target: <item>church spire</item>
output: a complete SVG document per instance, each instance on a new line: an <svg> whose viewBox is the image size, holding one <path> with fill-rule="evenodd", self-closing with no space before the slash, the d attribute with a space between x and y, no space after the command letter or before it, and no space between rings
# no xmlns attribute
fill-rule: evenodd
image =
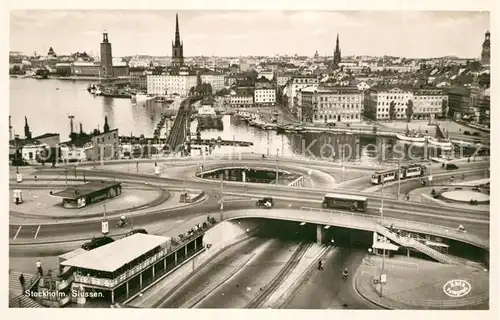
<svg viewBox="0 0 500 320"><path fill-rule="evenodd" d="M178 15L176 12L176 23L175 40L175 46L179 46L180 44L180 37L179 24Z"/></svg>

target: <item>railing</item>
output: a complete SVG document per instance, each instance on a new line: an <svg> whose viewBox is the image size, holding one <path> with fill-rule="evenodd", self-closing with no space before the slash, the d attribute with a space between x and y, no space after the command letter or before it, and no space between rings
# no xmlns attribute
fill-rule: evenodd
<svg viewBox="0 0 500 320"><path fill-rule="evenodd" d="M385 227L377 223L375 231L385 236L391 240L402 245L406 247L411 247L416 249L439 261L439 262L451 264L458 264L457 261L431 248L412 238L406 237L402 237L392 232Z"/></svg>

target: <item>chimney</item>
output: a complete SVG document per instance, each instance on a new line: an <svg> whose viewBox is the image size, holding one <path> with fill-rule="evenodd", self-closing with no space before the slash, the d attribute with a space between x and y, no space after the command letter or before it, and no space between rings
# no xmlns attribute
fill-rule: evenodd
<svg viewBox="0 0 500 320"><path fill-rule="evenodd" d="M83 134L83 129L81 121L79 124L80 132L80 134Z"/></svg>

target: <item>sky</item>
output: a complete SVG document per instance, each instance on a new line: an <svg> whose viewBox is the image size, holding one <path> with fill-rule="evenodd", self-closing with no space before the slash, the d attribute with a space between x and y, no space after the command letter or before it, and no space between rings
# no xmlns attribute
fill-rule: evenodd
<svg viewBox="0 0 500 320"><path fill-rule="evenodd" d="M333 54L336 36L339 32L342 55L402 56L409 58L423 58L450 55L471 58L480 56L484 34L490 27L489 12L445 11L219 11L199 10L195 11L178 11L181 37L185 56L229 56L293 54L312 56L317 51L321 56ZM46 54L50 46L59 54L87 51L98 55L103 30L107 30L114 57L140 54L158 56L171 56L171 46L175 30L175 11L159 10L67 11L17 10L10 13L10 50L31 54L35 51L39 54Z"/></svg>

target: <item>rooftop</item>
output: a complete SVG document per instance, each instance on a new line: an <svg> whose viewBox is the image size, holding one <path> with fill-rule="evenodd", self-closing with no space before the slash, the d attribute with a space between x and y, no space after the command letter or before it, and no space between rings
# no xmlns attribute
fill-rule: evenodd
<svg viewBox="0 0 500 320"><path fill-rule="evenodd" d="M70 266L85 269L109 272L114 272L125 265L157 247L166 243L170 238L154 235L137 233L92 250L88 251L62 262L61 265L66 266Z"/></svg>
<svg viewBox="0 0 500 320"><path fill-rule="evenodd" d="M37 136L33 138L34 140L47 138L52 137L58 136L61 134L55 133L46 133L44 134L43 134L39 136Z"/></svg>
<svg viewBox="0 0 500 320"><path fill-rule="evenodd" d="M108 181L93 181L88 183L80 185L70 187L64 190L57 192L53 193L52 196L60 197L67 199L76 199L80 197L88 195L100 190L121 184L120 182Z"/></svg>

